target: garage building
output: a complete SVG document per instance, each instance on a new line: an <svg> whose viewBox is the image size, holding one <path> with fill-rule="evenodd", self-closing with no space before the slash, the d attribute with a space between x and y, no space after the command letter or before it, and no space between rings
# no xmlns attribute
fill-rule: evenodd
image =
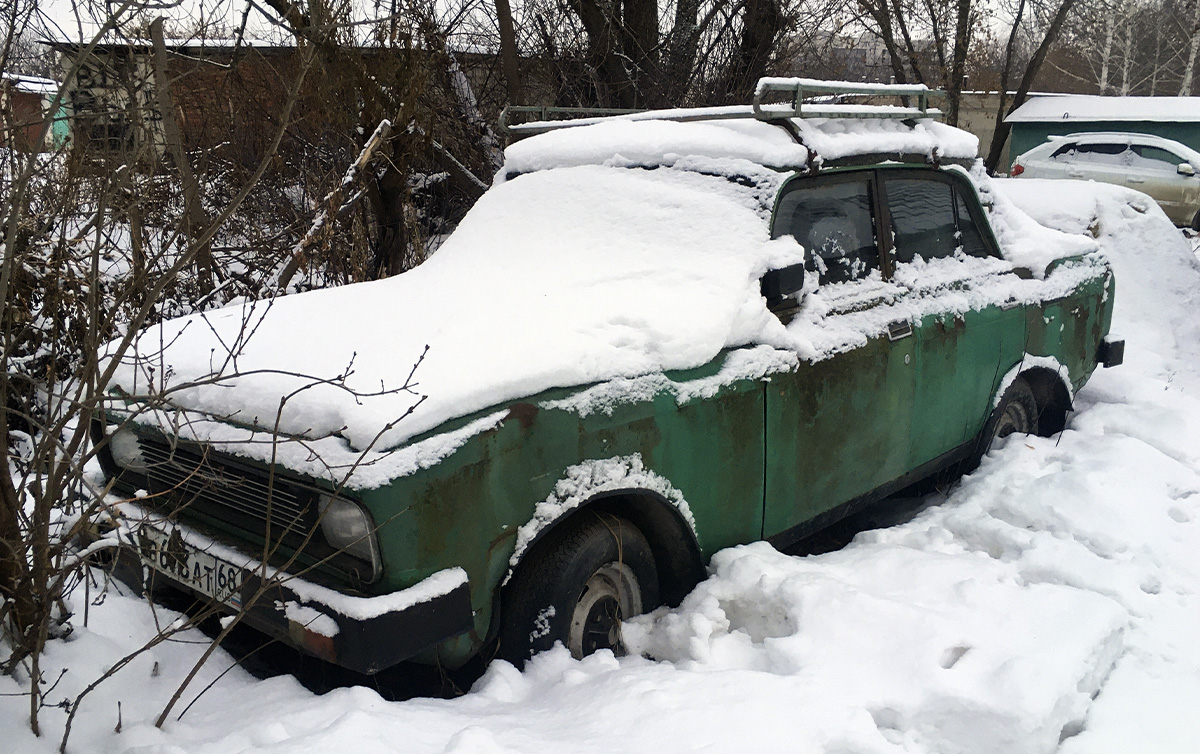
<svg viewBox="0 0 1200 754"><path fill-rule="evenodd" d="M1049 136L1094 131L1118 131L1151 134L1174 140L1200 151L1200 97L1123 97L1088 95L1051 95L1036 95L1007 117L1006 122L1012 126L1010 156L1015 157L1045 141Z"/></svg>

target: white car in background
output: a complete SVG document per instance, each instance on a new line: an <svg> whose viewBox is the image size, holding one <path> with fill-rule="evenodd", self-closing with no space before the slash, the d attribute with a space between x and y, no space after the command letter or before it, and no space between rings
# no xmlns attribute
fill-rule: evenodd
<svg viewBox="0 0 1200 754"><path fill-rule="evenodd" d="M1089 179L1133 188L1152 197L1176 225L1200 229L1200 153L1178 142L1157 136L1118 132L1091 132L1049 137L1048 141L1020 155L1014 160L1010 173L1011 177Z"/></svg>

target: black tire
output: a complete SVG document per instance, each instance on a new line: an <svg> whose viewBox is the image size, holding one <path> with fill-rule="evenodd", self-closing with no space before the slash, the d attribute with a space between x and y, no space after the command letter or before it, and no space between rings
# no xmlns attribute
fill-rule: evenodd
<svg viewBox="0 0 1200 754"><path fill-rule="evenodd" d="M996 439L1000 439L1014 433L1029 434L1037 434L1039 429L1039 412L1037 402L1031 387L1023 378L1017 377L1004 392L989 422L987 436L989 445Z"/></svg>
<svg viewBox="0 0 1200 754"><path fill-rule="evenodd" d="M1017 377L1006 389L976 440L975 451L960 466L957 473L968 473L976 469L995 440L1015 433L1038 434L1039 428L1039 407L1031 387L1025 379Z"/></svg>
<svg viewBox="0 0 1200 754"><path fill-rule="evenodd" d="M971 466L976 467L995 441L1013 434L1037 434L1039 411L1035 396L1027 381L1018 376L1006 389L980 435L979 448Z"/></svg>
<svg viewBox="0 0 1200 754"><path fill-rule="evenodd" d="M1198 212L1194 215L1190 225L1191 230L1195 231L1200 232L1200 211L1196 211Z"/></svg>
<svg viewBox="0 0 1200 754"><path fill-rule="evenodd" d="M503 596L497 656L521 667L533 654L550 648L560 640L577 659L606 647L619 655L625 652L620 636L621 620L654 608L659 605L659 584L653 553L644 535L628 521L614 515L584 511L556 528L524 558Z"/></svg>

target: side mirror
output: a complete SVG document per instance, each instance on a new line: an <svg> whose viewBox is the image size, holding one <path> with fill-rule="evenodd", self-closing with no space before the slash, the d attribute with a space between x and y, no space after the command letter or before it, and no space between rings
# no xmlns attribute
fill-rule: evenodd
<svg viewBox="0 0 1200 754"><path fill-rule="evenodd" d="M796 301L787 301L788 297L802 290L803 286L805 271L803 263L798 263L778 269L771 270L764 274L760 281L760 288L762 295L766 298L768 307L771 311L779 313L783 310L796 308Z"/></svg>
<svg viewBox="0 0 1200 754"><path fill-rule="evenodd" d="M1177 173L1184 176L1194 176L1196 173L1195 168L1190 163L1184 162L1177 165Z"/></svg>

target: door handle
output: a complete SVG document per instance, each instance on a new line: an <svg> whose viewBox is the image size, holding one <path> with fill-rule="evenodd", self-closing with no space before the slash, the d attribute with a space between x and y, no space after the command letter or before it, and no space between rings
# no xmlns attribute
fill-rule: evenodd
<svg viewBox="0 0 1200 754"><path fill-rule="evenodd" d="M890 341L896 341L911 336L913 332L912 323L908 320L896 320L888 323L888 336Z"/></svg>
<svg viewBox="0 0 1200 754"><path fill-rule="evenodd" d="M1126 179L1131 183L1144 183L1146 182L1144 178L1141 178L1130 176Z"/></svg>

